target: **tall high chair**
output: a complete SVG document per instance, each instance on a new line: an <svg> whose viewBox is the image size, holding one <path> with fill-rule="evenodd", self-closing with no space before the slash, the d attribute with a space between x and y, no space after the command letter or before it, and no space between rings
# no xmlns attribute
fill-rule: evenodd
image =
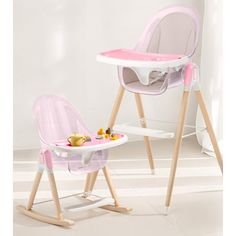
<svg viewBox="0 0 236 236"><path fill-rule="evenodd" d="M169 208L172 193L176 170L180 147L182 142L182 138L192 135L204 130L208 131L221 171L223 171L223 163L218 145L200 89L198 77L198 66L192 62L192 58L198 45L199 31L200 26L198 14L193 10L187 7L181 6L172 6L162 10L151 19L134 49L119 49L100 53L97 57L97 61L118 66L118 75L121 86L120 87L113 107L108 127L120 132L136 134L144 136L144 141L150 166L153 173L155 168L149 137L158 138L175 138L175 142L169 180L165 205ZM176 133L162 130L147 128L147 120L145 117L141 98L141 94L154 96L162 94L172 87L183 86L183 94L180 109ZM114 125L125 89L134 94L139 116L140 127L124 124L118 125ZM186 134L184 132L185 123L185 117L188 106L189 94L193 89L204 118L206 126L202 129Z"/></svg>
<svg viewBox="0 0 236 236"><path fill-rule="evenodd" d="M43 96L37 99L34 105L34 115L37 126L41 144L40 159L39 157L38 168L31 193L26 207L20 205L16 208L24 214L37 220L47 223L66 227L70 226L75 222L64 218L63 211L78 212L99 207L109 210L118 212L125 213L132 209L121 207L106 164L108 155L108 149L125 143L128 140L126 135L116 134L120 137L114 141L109 138L97 139L97 133L91 133L82 120L77 110L66 100L60 97L47 95L49 96ZM92 195L91 190L95 182L95 178L87 178L86 187L86 192L62 197L63 198L74 196L79 197L82 203L70 206L62 209L59 198L54 173L54 168L60 168L68 170L74 174L79 174L98 173L99 170L102 169L111 194L112 198L103 198ZM34 202L35 198L44 170L46 170L51 189L52 199L56 208L56 217L52 217L32 210L33 205L51 201ZM71 146L67 139L74 132L84 135L88 140L81 146Z"/></svg>

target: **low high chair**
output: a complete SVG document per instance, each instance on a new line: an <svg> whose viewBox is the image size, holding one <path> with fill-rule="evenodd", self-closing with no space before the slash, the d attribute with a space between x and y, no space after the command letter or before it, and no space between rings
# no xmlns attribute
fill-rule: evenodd
<svg viewBox="0 0 236 236"><path fill-rule="evenodd" d="M88 174L84 193L61 197L64 198L72 196L80 197L83 203L63 208L63 211L78 212L99 207L108 210L125 213L132 209L121 207L106 164L108 155L108 149L125 143L128 140L126 135L116 134L120 137L114 141L109 138L97 139L97 133L91 133L82 120L77 110L66 100L60 97L47 95L49 96L43 96L37 99L34 105L34 115L37 126L41 144L40 156L38 164L38 168L31 193L26 207L20 205L16 208L24 214L30 217L43 222L66 227L70 226L75 222L64 218L57 190L54 174L54 168L60 168L68 170L74 174ZM34 202L35 198L44 170L46 170L51 189L52 199L56 208L56 217L52 217L35 211L31 208L36 204L42 204L50 201ZM102 169L111 194L112 198L102 198L97 196L95 199L91 192L95 182L99 169ZM82 146L71 146L67 139L74 132L85 135L88 139ZM92 173L96 173L96 175L89 175Z"/></svg>
<svg viewBox="0 0 236 236"><path fill-rule="evenodd" d="M165 205L169 208L173 188L179 152L183 137L189 136L201 131L207 130L209 134L221 171L223 171L223 166L222 159L218 145L200 89L198 76L198 66L192 62L192 57L195 53L198 43L200 24L198 14L193 10L187 7L181 6L172 6L162 10L153 17L148 24L136 46L132 49L119 49L100 53L97 57L97 61L117 66L120 86L112 111L108 127L120 132L136 134L144 136L144 141L150 166L153 173L155 168L149 137L158 138L175 138L175 142L169 180ZM161 95L171 88L179 86L183 88L183 92L176 132L166 132L162 130L147 128L147 120L145 117L141 98L141 94L153 96ZM114 125L125 90L134 94L139 116L140 127L124 124ZM194 91L200 108L205 121L206 127L196 131L184 134L184 130L185 124L185 117L188 106L189 95L192 90Z"/></svg>

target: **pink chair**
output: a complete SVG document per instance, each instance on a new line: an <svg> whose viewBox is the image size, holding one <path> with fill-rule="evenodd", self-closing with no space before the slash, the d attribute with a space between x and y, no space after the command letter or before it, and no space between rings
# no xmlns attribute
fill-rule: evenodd
<svg viewBox="0 0 236 236"><path fill-rule="evenodd" d="M133 49L119 49L100 53L97 57L98 61L118 66L118 75L120 86L112 111L110 121L108 127L128 133L143 135L150 167L154 174L155 167L149 137L162 138L171 137L171 134L156 130L147 129L147 124L141 99L141 94L154 96L163 94L169 89L174 87L183 86L183 96L180 109L179 118L175 135L176 140L175 144L166 200L166 206L169 207L174 182L179 152L183 136L183 132L190 91L193 87L195 94L206 124L206 128L209 133L216 155L221 170L223 170L223 162L214 132L208 115L200 89L198 77L198 66L192 62L192 58L195 53L198 44L200 24L198 14L192 8L181 6L171 6L160 11L151 19L138 42ZM125 125L114 125L125 90L134 93L135 98L140 121L141 128Z"/></svg>
<svg viewBox="0 0 236 236"><path fill-rule="evenodd" d="M22 206L18 206L18 209L23 213L37 220L52 224L64 226L69 226L75 223L71 220L64 219L62 213L53 172L54 169L60 167L64 168L75 174L88 174L85 189L83 196L88 202L87 204L72 206L64 209L71 211L77 211L86 210L98 207L102 207L105 209L120 212L127 212L131 209L121 207L114 188L112 184L108 169L106 165L108 154L108 149L122 144L127 141L127 136L123 135L119 135L119 139L112 141L108 139L104 139L100 140L96 139L96 133L91 133L82 120L78 112L68 101L61 97L47 95L49 96L42 96L36 100L33 109L34 117L37 126L41 144L41 148L39 161L39 165L32 190L27 207ZM43 173L46 168L51 188L52 196L56 207L57 217L50 217L39 213L32 210L36 193ZM101 198L95 201L90 201L88 197L90 197L99 169L102 169L113 199L105 198ZM91 137L91 141L87 142L82 146L76 147L69 146L67 139L71 134L76 132Z"/></svg>
<svg viewBox="0 0 236 236"><path fill-rule="evenodd" d="M198 14L193 9L180 6L174 6L163 9L152 18L150 20L137 44L136 45L133 50L139 52L160 54L169 55L184 55L191 58L194 54L198 44L200 24ZM176 68L169 68L169 70L160 72L156 70L150 70L149 77L151 79L158 78L155 83L147 86L140 82L140 78L142 75L140 68L120 67L119 65L118 70L120 83L125 89L133 93L152 95L159 95L166 91L166 90L183 84L183 73L184 67Z"/></svg>

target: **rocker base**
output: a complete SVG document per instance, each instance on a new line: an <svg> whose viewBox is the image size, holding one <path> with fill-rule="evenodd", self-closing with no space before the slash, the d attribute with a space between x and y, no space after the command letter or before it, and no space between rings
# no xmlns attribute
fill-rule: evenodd
<svg viewBox="0 0 236 236"><path fill-rule="evenodd" d="M120 213L128 213L132 211L132 208L123 207L119 206L110 205L106 205L106 206L99 207L106 210L117 212Z"/></svg>
<svg viewBox="0 0 236 236"><path fill-rule="evenodd" d="M39 221L50 224L66 227L69 227L73 225L74 223L74 221L66 219L62 220L56 219L58 218L48 216L32 210L27 210L24 206L20 205L16 206L17 210L27 216Z"/></svg>

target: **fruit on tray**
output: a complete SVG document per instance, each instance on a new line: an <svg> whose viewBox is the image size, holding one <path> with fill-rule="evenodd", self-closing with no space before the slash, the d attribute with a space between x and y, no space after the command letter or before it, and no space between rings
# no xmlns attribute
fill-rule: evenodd
<svg viewBox="0 0 236 236"><path fill-rule="evenodd" d="M110 139L111 140L115 140L119 139L119 136L116 134L111 134Z"/></svg>
<svg viewBox="0 0 236 236"><path fill-rule="evenodd" d="M96 140L97 139L101 139L105 138L106 139L110 138L110 140L115 140L119 139L119 135L115 134L113 134L111 129L109 127L104 133L104 129L102 128L100 128L97 132Z"/></svg>
<svg viewBox="0 0 236 236"><path fill-rule="evenodd" d="M103 127L102 129L101 127L97 132L98 135L102 135L105 134L104 131Z"/></svg>
<svg viewBox="0 0 236 236"><path fill-rule="evenodd" d="M109 127L105 132L106 134L110 135L111 133L111 129Z"/></svg>

